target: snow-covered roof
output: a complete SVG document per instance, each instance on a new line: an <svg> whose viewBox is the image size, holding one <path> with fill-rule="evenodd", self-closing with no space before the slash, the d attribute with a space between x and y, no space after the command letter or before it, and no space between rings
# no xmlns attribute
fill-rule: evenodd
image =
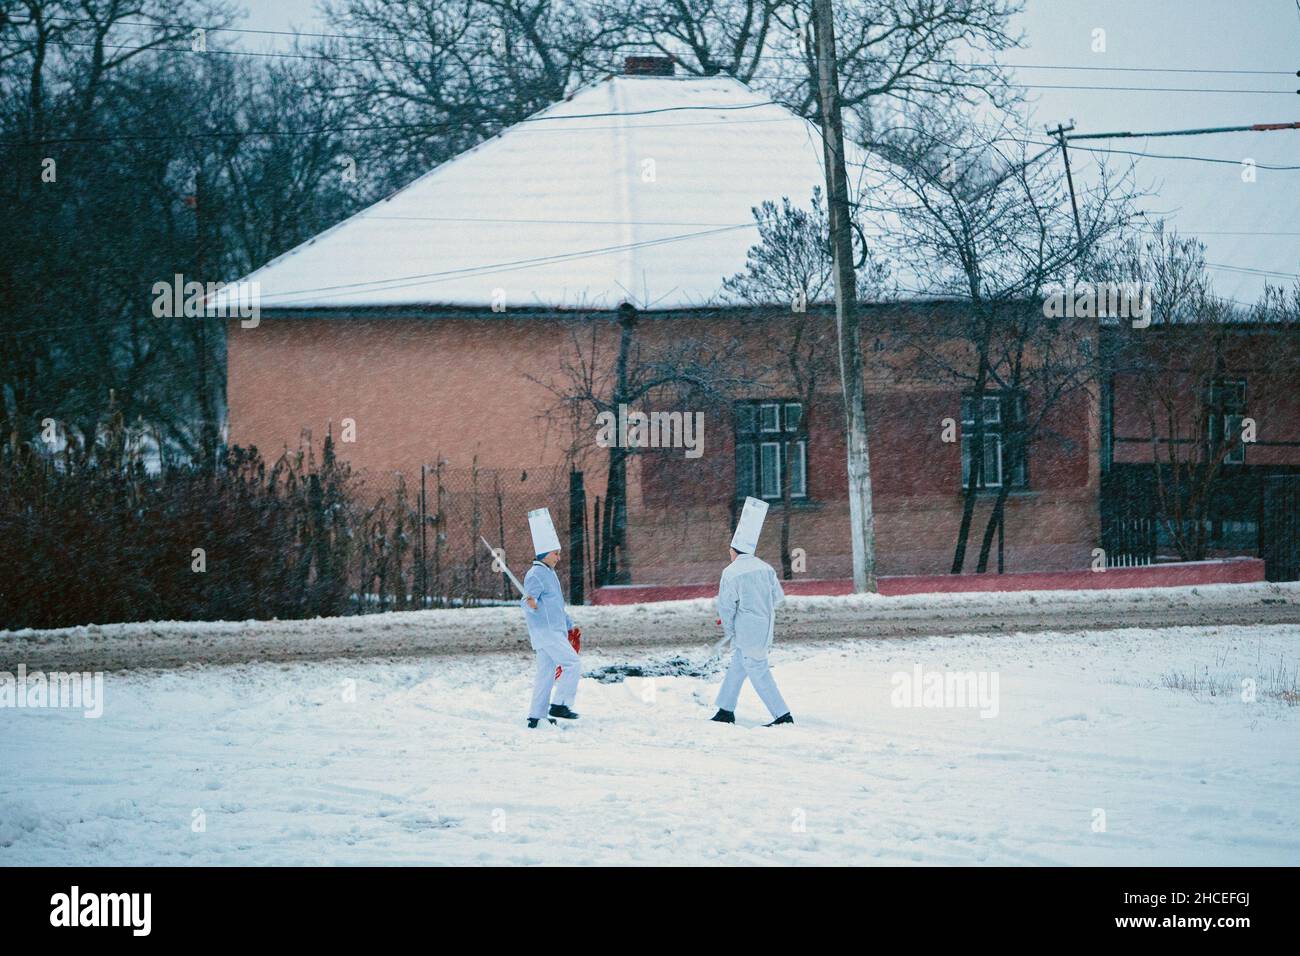
<svg viewBox="0 0 1300 956"><path fill-rule="evenodd" d="M592 84L427 173L405 187L246 276L260 284L261 308L432 307L615 308L626 302L640 309L679 309L717 303L722 281L743 269L748 249L759 239L751 209L768 199L807 206L814 188L825 183L818 128L734 79L619 75Z"/></svg>

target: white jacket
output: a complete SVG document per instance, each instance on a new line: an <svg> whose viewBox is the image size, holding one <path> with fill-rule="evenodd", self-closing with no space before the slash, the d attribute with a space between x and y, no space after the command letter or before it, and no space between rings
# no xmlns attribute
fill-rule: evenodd
<svg viewBox="0 0 1300 956"><path fill-rule="evenodd" d="M555 571L540 561L534 560L523 581L525 594L532 597L539 604L536 610L530 609L525 596L520 599L519 604L523 610L532 645L537 649L539 638L544 642L547 637L557 635L566 640L568 632L573 626L573 622L566 609L560 581Z"/></svg>
<svg viewBox="0 0 1300 956"><path fill-rule="evenodd" d="M765 650L771 645L774 635L775 610L784 600L784 594L774 569L765 562L753 555L740 554L722 573L716 607L726 636L739 649L752 651Z"/></svg>

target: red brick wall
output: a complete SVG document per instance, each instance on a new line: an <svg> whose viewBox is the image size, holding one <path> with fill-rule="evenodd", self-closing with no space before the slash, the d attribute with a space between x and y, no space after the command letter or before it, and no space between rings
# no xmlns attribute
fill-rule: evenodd
<svg viewBox="0 0 1300 956"><path fill-rule="evenodd" d="M230 441L275 454L309 428L318 444L331 422L336 436L344 417L357 422L357 441L338 448L355 469L381 480L397 469L418 477L419 464L442 457L456 467L518 468L561 466L571 437L565 425L538 417L557 400L544 383L560 384L562 366L573 359L573 329L589 345L591 321L519 317L506 314L450 318L265 318L256 330L230 323L228 378ZM944 572L951 560L961 508L959 444L941 442L942 419L961 417L957 390L912 389L884 367L868 336L867 355L872 456L880 569L885 574ZM705 457L691 461L678 449L634 458L629 477L629 549L633 582L674 583L713 580L726 560L734 485L733 438L730 408L706 408ZM1060 413L1056 425L1070 443L1041 442L1031 450L1031 490L1009 500L1006 539L1009 570L1044 570L1084 566L1097 537L1095 411L1081 394L1075 406ZM791 516L791 545L807 552L806 577L842 577L850 572L842 406L831 379L810 420L809 488L812 502ZM730 317L643 320L636 334L648 346L686 337L739 338L750 349L756 337ZM764 531L759 554L779 565L781 517L775 506ZM596 325L601 360L612 364L617 352L617 324L603 317ZM602 452L583 462L589 501L605 492ZM989 503L982 500L976 514L968 568L972 568ZM521 513L510 536L527 528Z"/></svg>
<svg viewBox="0 0 1300 956"><path fill-rule="evenodd" d="M1243 378L1247 381L1246 414L1257 422L1257 443L1246 448L1247 465L1300 464L1300 362L1300 337L1293 332L1286 334L1236 333L1226 337L1222 375L1227 378ZM1174 398L1176 420L1180 423L1174 438L1200 438L1191 434L1206 377L1203 360L1187 359L1194 367L1178 367L1179 355L1205 351L1207 345L1194 335L1182 349L1177 339L1160 346L1169 357L1170 370L1157 377L1154 384L1138 374L1120 372L1112 378L1113 406L1114 461L1121 463L1140 463L1153 461L1152 436L1162 440L1170 437L1165 410L1156 403L1150 404L1155 413L1154 429L1148 410L1149 396ZM1118 365L1122 369L1138 361L1126 351L1120 355ZM1159 444L1159 455L1163 461L1168 454L1167 445ZM1145 343L1135 330L1132 334L1135 347Z"/></svg>

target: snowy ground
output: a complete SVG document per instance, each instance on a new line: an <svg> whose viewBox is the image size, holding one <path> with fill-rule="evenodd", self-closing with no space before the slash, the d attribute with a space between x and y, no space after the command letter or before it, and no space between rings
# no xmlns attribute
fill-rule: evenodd
<svg viewBox="0 0 1300 956"><path fill-rule="evenodd" d="M420 611L305 620L208 622L153 622L95 625L49 630L0 631L0 671L13 670L20 661L32 670L109 670L183 666L190 663L296 662L365 657L391 658L493 652L517 653L528 645L517 605L468 609ZM874 595L788 598L778 614L780 639L810 642L984 633L1100 630L1121 627L1300 624L1300 582L1139 589L938 594L885 597ZM584 631L584 650L627 655L674 647L704 647L717 640L716 611L710 599L617 606L575 607L571 614Z"/></svg>
<svg viewBox="0 0 1300 956"><path fill-rule="evenodd" d="M793 727L762 729L760 704L747 686L736 727L708 723L717 676L581 682L578 723L535 733L521 726L531 668L524 654L192 667L107 674L104 717L85 720L77 710L0 710L0 864L572 864L1300 864L1300 709L1276 694L1295 690L1300 632L1290 624L777 645L774 670L799 722ZM981 717L978 709L893 707L894 673L974 671L998 678L997 716ZM614 651L585 655L587 673L603 665L647 661ZM1257 681L1258 700L1241 700L1241 679Z"/></svg>

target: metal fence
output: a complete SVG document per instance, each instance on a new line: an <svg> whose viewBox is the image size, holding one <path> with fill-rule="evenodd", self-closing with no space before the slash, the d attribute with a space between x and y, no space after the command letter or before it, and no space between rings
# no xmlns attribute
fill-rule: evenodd
<svg viewBox="0 0 1300 956"><path fill-rule="evenodd" d="M1271 581L1288 581L1300 579L1300 474L1270 475L1263 479L1259 523L1260 555L1265 561L1266 578Z"/></svg>
<svg viewBox="0 0 1300 956"><path fill-rule="evenodd" d="M1220 553L1257 554L1265 560L1269 580L1293 580L1300 576L1300 539L1300 467L1286 465L1225 465L1207 500L1203 531L1209 551ZM1116 464L1101 479L1101 533L1108 566L1134 566L1154 563L1159 556L1171 557L1177 553L1170 529L1171 518L1162 512L1157 491L1157 467L1149 464ZM1196 527L1192 521L1184 518L1183 529L1187 535ZM1166 487L1178 487L1165 470Z"/></svg>
<svg viewBox="0 0 1300 956"><path fill-rule="evenodd" d="M363 477L362 496L365 503L355 553L357 609L362 612L477 605L518 599L505 574L493 570L493 559L479 537L504 550L505 561L521 579L533 557L526 512L546 506L563 541L569 527L570 477L564 466L503 470L477 466L455 467L440 460L400 473ZM563 561L557 570L568 594L568 565Z"/></svg>

